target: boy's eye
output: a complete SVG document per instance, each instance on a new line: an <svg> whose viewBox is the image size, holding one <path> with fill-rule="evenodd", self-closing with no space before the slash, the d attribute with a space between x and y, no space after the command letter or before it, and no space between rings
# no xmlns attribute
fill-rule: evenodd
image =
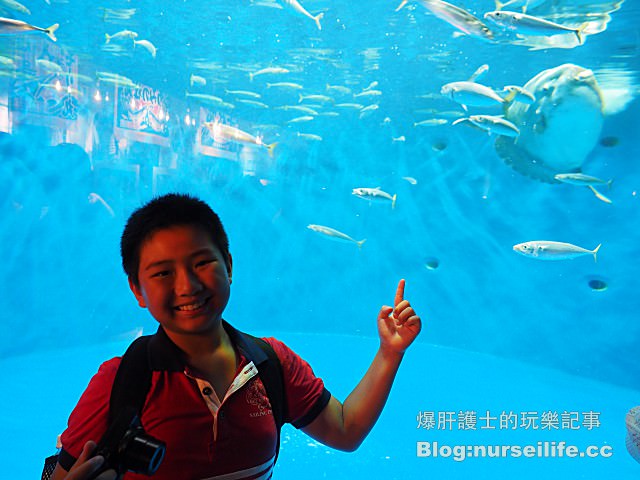
<svg viewBox="0 0 640 480"><path fill-rule="evenodd" d="M201 260L196 263L196 267L199 267L207 265L213 263L217 261L217 259L213 258L209 258L211 259L205 259Z"/></svg>
<svg viewBox="0 0 640 480"><path fill-rule="evenodd" d="M151 277L154 278L160 278L168 276L171 273L167 270L163 270L165 271L158 271L151 274Z"/></svg>

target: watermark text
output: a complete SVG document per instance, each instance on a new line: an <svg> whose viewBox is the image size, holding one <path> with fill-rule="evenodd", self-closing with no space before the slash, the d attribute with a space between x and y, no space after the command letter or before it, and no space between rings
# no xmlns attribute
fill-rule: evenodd
<svg viewBox="0 0 640 480"><path fill-rule="evenodd" d="M450 445L437 442L426 442L418 441L417 446L417 457L449 458L460 463L469 458L587 458L595 458L599 457L608 458L613 455L612 447L608 445L597 446L593 445L588 446L583 449L575 445L570 445L565 442L545 441L539 441L535 444L521 445Z"/></svg>

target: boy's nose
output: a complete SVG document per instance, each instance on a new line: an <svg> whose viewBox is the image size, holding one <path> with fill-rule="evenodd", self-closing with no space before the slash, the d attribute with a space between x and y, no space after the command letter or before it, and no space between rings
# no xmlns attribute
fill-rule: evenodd
<svg viewBox="0 0 640 480"><path fill-rule="evenodd" d="M197 275L189 269L181 269L176 274L175 290L178 295L192 295L199 292L202 286L202 285Z"/></svg>

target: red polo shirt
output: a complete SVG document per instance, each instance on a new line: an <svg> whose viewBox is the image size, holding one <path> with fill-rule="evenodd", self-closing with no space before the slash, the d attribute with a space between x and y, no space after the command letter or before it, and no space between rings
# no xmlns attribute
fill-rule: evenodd
<svg viewBox="0 0 640 480"><path fill-rule="evenodd" d="M277 433L270 403L253 361L256 346L237 343L235 347L240 359L235 379L223 399L218 397L210 384L189 370L182 360L182 353L160 328L149 345L152 378L151 387L142 411L141 420L146 432L167 444L165 458L153 478L157 480L212 480L224 475L224 480L259 479L270 478L275 461ZM63 449L59 462L68 471L88 440L98 441L106 430L111 389L121 358L117 357L103 363L89 384L69 418L68 425L61 438ZM282 365L287 411L284 421L300 428L312 422L328 403L330 396L321 379L315 376L310 366L283 343L272 338L264 338L274 350ZM128 480L150 478L128 472L123 479Z"/></svg>

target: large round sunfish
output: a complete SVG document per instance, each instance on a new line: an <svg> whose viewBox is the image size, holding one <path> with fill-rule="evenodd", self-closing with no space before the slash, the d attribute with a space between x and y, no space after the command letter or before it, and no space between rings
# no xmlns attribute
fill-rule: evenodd
<svg viewBox="0 0 640 480"><path fill-rule="evenodd" d="M519 172L537 179L551 183L557 183L556 174L575 172L581 168L588 155L597 143L603 125L603 101L599 87L592 71L573 64L565 64L540 72L524 85L524 90L531 93L536 100L530 103L515 101L505 108L505 118L517 126L520 132L516 143L513 138L499 137L496 142L496 150L503 160Z"/></svg>
<svg viewBox="0 0 640 480"><path fill-rule="evenodd" d="M633 408L627 413L626 418L627 433L626 440L626 446L628 451L634 459L640 463L640 406L638 406Z"/></svg>

